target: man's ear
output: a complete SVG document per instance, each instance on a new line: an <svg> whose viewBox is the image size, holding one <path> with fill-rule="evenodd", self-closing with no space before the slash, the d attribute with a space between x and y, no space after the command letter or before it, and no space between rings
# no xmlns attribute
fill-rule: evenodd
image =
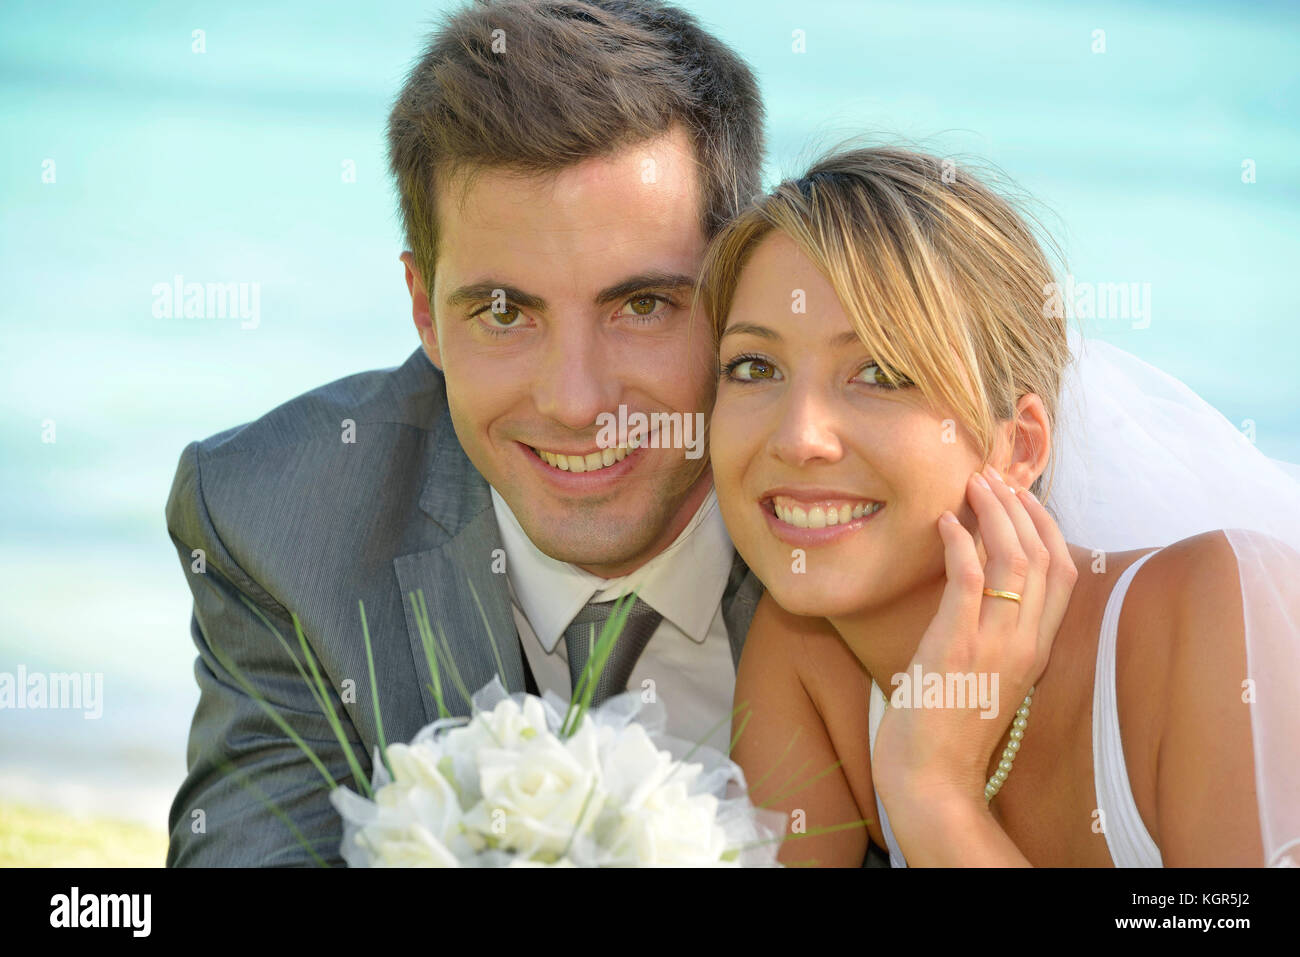
<svg viewBox="0 0 1300 957"><path fill-rule="evenodd" d="M1002 472L1011 486L1029 488L1046 469L1051 454L1051 430L1048 414L1040 397L1030 392L1017 401L1015 419L1006 425L1010 431L1008 460Z"/></svg>
<svg viewBox="0 0 1300 957"><path fill-rule="evenodd" d="M399 259L404 263L406 283L412 299L412 316L426 355L435 366L442 370L440 353L438 345L436 328L430 312L430 298L428 289L415 263L412 251L404 251Z"/></svg>

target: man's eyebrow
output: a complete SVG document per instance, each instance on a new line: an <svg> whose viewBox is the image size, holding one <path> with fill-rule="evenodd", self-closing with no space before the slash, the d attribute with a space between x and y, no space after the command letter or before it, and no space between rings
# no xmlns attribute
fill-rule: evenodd
<svg viewBox="0 0 1300 957"><path fill-rule="evenodd" d="M655 289L666 290L674 290L693 287L696 281L694 277L683 274L651 272L627 278L600 291L595 298L596 304L603 304L630 297L637 292Z"/></svg>
<svg viewBox="0 0 1300 957"><path fill-rule="evenodd" d="M472 304L495 298L500 295L510 302L520 307L537 310L545 310L546 304L544 300L507 284L487 281L464 285L448 294L445 300L448 306L454 307Z"/></svg>
<svg viewBox="0 0 1300 957"><path fill-rule="evenodd" d="M446 296L447 305L453 307L468 305L495 298L500 295L513 304L523 308L545 311L547 303L541 297L530 294L508 284L489 280L463 285ZM652 289L673 290L693 287L696 281L694 277L685 274L652 272L629 277L599 291L593 299L597 305L631 297L635 293Z"/></svg>

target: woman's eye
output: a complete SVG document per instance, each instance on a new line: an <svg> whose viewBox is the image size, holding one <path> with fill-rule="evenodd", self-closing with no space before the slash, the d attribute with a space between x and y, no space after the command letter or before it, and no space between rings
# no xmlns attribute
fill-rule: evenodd
<svg viewBox="0 0 1300 957"><path fill-rule="evenodd" d="M742 356L730 361L724 369L724 376L735 381L749 382L760 381L773 381L779 379L779 372L772 363L759 357L748 357Z"/></svg>
<svg viewBox="0 0 1300 957"><path fill-rule="evenodd" d="M899 377L893 382L883 368L875 362L869 362L863 366L855 378L858 381L863 381L868 384L888 388L896 388L910 384L906 378Z"/></svg>

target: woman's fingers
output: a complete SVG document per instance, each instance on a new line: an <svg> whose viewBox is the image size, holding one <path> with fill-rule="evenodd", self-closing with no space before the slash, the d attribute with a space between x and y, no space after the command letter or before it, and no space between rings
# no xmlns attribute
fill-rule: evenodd
<svg viewBox="0 0 1300 957"><path fill-rule="evenodd" d="M968 482L968 499L977 517L981 538L987 557L984 573L984 586L1022 594L1030 564L1020 544L1019 536L1006 508L983 475L975 473ZM1016 634L1020 615L1019 603L1006 599L985 598L979 618L980 630L1010 635Z"/></svg>
<svg viewBox="0 0 1300 957"><path fill-rule="evenodd" d="M1051 555L1040 622L1040 642L1045 642L1049 646L1063 620L1078 573L1067 544L1055 521L1045 508L1027 489L1023 489L1017 496L1038 531L1040 538Z"/></svg>
<svg viewBox="0 0 1300 957"><path fill-rule="evenodd" d="M990 465L985 473L994 494L1005 509L1017 536L1020 551L1028 560L1023 586L1018 589L995 585L989 586L1014 591L1021 595L1019 620L1023 636L1028 641L1036 641L1038 623L1043 610L1046 590L1046 578L1052 554L1042 540L1035 524L1017 495ZM990 601L1006 601L1009 599L990 599Z"/></svg>
<svg viewBox="0 0 1300 957"><path fill-rule="evenodd" d="M944 547L946 582L935 621L942 624L937 633L946 635L972 633L977 629L982 599L984 576L974 539L951 512L945 512L939 521L939 528Z"/></svg>

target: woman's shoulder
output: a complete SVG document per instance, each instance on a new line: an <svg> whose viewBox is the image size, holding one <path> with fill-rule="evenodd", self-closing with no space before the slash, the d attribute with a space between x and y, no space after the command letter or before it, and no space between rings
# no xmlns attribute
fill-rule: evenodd
<svg viewBox="0 0 1300 957"><path fill-rule="evenodd" d="M1124 747L1135 796L1167 865L1177 866L1204 860L1203 851L1220 860L1256 845L1258 835L1250 831L1249 794L1226 788L1224 781L1252 781L1248 681L1241 586L1233 533L1217 530L1189 537L1154 552L1133 577L1121 611L1117 646L1116 681ZM1216 801L1235 826L1221 825L1212 836L1202 828ZM1200 848L1190 858L1188 848Z"/></svg>
<svg viewBox="0 0 1300 957"><path fill-rule="evenodd" d="M1117 682L1139 686L1138 694L1150 700L1163 702L1164 712L1174 704L1171 695L1194 688L1197 674L1233 666L1234 672L1242 656L1242 606L1237 557L1227 532L1219 530L1198 534L1150 552L1123 594L1117 641Z"/></svg>
<svg viewBox="0 0 1300 957"><path fill-rule="evenodd" d="M1189 537L1154 551L1135 575L1124 599L1124 616L1131 622L1140 622L1142 630L1151 638L1163 640L1168 654L1211 651L1225 645L1223 637L1242 633L1242 608L1237 554L1228 533L1223 530L1213 530ZM1201 647L1208 642L1213 644L1211 648Z"/></svg>
<svg viewBox="0 0 1300 957"><path fill-rule="evenodd" d="M847 693L864 696L870 688L870 678L856 657L825 618L796 615L781 607L766 591L758 603L743 649L741 664L769 668L779 668L797 680L819 708L829 696Z"/></svg>

